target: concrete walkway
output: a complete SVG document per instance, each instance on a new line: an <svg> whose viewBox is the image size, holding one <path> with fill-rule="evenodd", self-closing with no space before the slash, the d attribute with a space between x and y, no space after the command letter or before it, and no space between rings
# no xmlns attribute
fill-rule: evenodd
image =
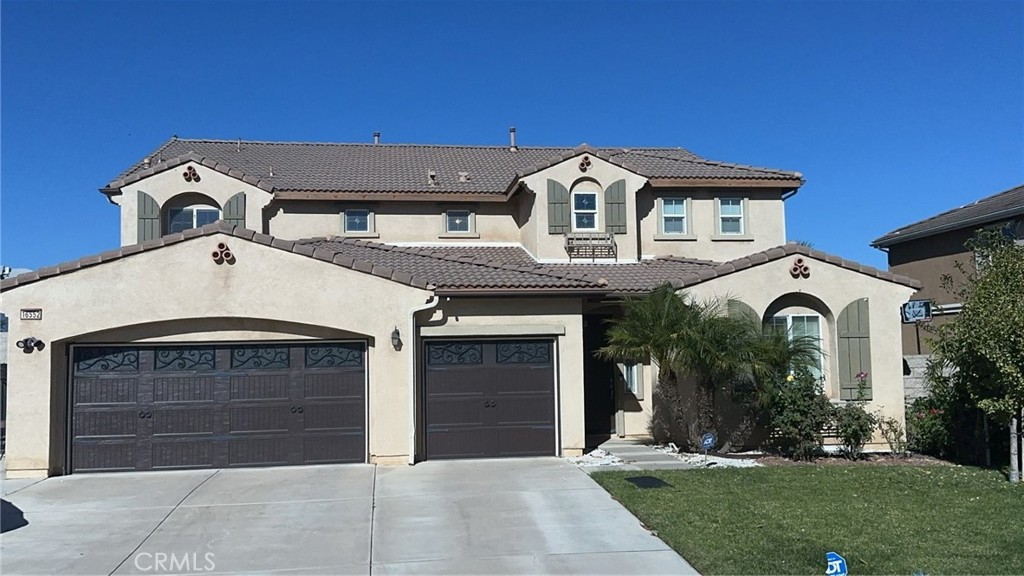
<svg viewBox="0 0 1024 576"><path fill-rule="evenodd" d="M394 468L358 465L78 475L37 481L3 481L4 532L0 539L0 574L164 574L168 573L409 574L538 574L696 574L689 565L573 464L556 458L433 462Z"/></svg>
<svg viewBox="0 0 1024 576"><path fill-rule="evenodd" d="M696 468L690 464L685 463L672 455L654 450L647 439L621 438L614 437L601 444L599 448L623 460L623 465L589 468L588 471L601 470L683 470Z"/></svg>

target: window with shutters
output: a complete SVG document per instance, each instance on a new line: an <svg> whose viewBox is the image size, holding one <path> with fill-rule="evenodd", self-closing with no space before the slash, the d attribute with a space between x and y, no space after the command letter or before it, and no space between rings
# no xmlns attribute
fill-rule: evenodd
<svg viewBox="0 0 1024 576"><path fill-rule="evenodd" d="M600 230L599 204L600 185L595 182L587 180L580 182L573 187L571 197L571 224L573 232L594 232Z"/></svg>
<svg viewBox="0 0 1024 576"><path fill-rule="evenodd" d="M792 314L788 315L775 315L767 321L768 326L785 334L790 341L804 337L812 340L818 347L820 352L823 348L822 331L822 317L816 314ZM823 380L823 355L819 352L814 360L814 364L808 368L814 378Z"/></svg>
<svg viewBox="0 0 1024 576"><path fill-rule="evenodd" d="M167 201L161 210L161 227L160 234L156 235L179 233L189 229L201 227L226 217L219 204L211 198L203 194L194 192L187 192L174 197ZM234 221L233 224L244 224L244 214L241 221ZM234 198L228 202L237 205L238 201Z"/></svg>
<svg viewBox="0 0 1024 576"><path fill-rule="evenodd" d="M192 205L187 207L177 208L172 207L168 209L167 231L171 234L184 231L188 229L197 228L214 222L220 219L221 213L220 209L212 206L204 205Z"/></svg>

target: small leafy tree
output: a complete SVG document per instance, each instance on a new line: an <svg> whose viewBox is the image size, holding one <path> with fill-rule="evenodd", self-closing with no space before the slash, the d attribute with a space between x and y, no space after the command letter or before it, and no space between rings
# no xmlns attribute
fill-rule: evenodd
<svg viewBox="0 0 1024 576"><path fill-rule="evenodd" d="M1024 246L1014 243L1013 239L995 230L982 230L966 245L974 252L976 264L971 270L960 261L956 266L966 280L958 283L949 275L943 276L943 286L964 304L956 320L939 327L934 349L935 361L940 368L951 368L949 379L953 386L966 392L991 419L1008 425L1011 437L1010 480L1020 481L1017 441L1018 419L1024 407L1024 278Z"/></svg>

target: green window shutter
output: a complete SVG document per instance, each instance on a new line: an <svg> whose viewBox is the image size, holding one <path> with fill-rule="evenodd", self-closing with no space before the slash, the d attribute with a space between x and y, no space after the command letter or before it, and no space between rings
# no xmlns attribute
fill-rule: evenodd
<svg viewBox="0 0 1024 576"><path fill-rule="evenodd" d="M843 310L838 319L838 350L840 393L840 400L857 400L859 382L856 376L860 371L868 374L865 391L866 399L872 399L871 382L872 377L871 368L870 335L868 298L864 298L853 302Z"/></svg>
<svg viewBox="0 0 1024 576"><path fill-rule="evenodd" d="M139 243L158 238L161 236L160 216L160 208L157 202L149 195L142 191L138 191L138 197L137 210L138 214L137 233L137 240Z"/></svg>
<svg viewBox="0 0 1024 576"><path fill-rule="evenodd" d="M609 233L618 234L625 234L627 229L626 204L626 192L625 179L612 183L605 191L605 231Z"/></svg>
<svg viewBox="0 0 1024 576"><path fill-rule="evenodd" d="M743 301L736 299L729 299L727 302L727 314L730 318L743 319L750 318L760 322L760 317L754 309Z"/></svg>
<svg viewBox="0 0 1024 576"><path fill-rule="evenodd" d="M561 234L570 232L570 223L571 219L570 204L570 195L568 189L557 181L548 179L547 183L548 193L548 225L550 234Z"/></svg>
<svg viewBox="0 0 1024 576"><path fill-rule="evenodd" d="M230 224L245 227L245 196L244 192L239 192L230 198L224 206L223 219Z"/></svg>

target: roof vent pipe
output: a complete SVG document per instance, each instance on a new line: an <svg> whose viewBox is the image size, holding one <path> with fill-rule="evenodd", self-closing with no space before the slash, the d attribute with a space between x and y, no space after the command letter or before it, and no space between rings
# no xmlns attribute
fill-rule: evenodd
<svg viewBox="0 0 1024 576"><path fill-rule="evenodd" d="M151 164L151 160L148 156L143 159L142 165L144 169L146 169L150 168Z"/></svg>
<svg viewBox="0 0 1024 576"><path fill-rule="evenodd" d="M518 149L516 142L516 129L514 126L509 128L509 133L510 143L509 152L516 152Z"/></svg>
<svg viewBox="0 0 1024 576"><path fill-rule="evenodd" d="M377 131L373 133L373 143L376 144L380 144L380 138L381 132Z"/></svg>

